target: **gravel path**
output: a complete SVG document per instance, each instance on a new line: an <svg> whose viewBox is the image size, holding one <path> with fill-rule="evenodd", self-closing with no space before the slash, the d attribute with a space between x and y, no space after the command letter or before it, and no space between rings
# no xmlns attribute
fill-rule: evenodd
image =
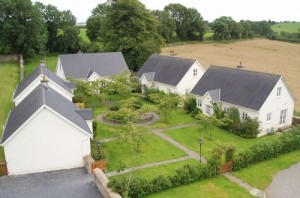
<svg viewBox="0 0 300 198"><path fill-rule="evenodd" d="M271 184L266 190L266 194L268 198L296 198L300 197L300 163L299 163L295 165L294 165L289 168L282 171L281 171L274 176Z"/></svg>

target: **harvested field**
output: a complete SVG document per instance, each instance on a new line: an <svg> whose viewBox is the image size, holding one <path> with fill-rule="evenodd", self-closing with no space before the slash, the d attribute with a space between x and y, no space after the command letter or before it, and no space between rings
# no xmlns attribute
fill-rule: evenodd
<svg viewBox="0 0 300 198"><path fill-rule="evenodd" d="M172 50L179 57L190 58L198 60L206 70L211 65L235 67L242 62L244 69L283 75L286 80L296 99L296 111L300 111L300 44L296 44L262 39L252 39L254 40L249 40L226 44L188 44L163 48L161 54L169 55Z"/></svg>

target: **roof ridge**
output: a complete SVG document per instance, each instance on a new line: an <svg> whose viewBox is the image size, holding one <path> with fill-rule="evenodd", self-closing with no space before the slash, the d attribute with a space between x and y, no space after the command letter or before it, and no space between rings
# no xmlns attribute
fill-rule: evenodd
<svg viewBox="0 0 300 198"><path fill-rule="evenodd" d="M165 55L157 54L153 54L150 56L158 56L163 57L174 58L186 60L197 61L196 59L188 58L181 57L175 56Z"/></svg>
<svg viewBox="0 0 300 198"><path fill-rule="evenodd" d="M250 73L254 73L261 74L265 75L272 76L282 77L282 75L278 74L274 74L265 72L250 70L241 69L229 67L223 66L212 65L209 67L215 68L219 68L231 70L242 71Z"/></svg>

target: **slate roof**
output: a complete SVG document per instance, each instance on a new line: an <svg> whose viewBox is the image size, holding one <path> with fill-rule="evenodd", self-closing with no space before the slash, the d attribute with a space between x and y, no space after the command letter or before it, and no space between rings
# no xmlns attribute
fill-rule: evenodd
<svg viewBox="0 0 300 198"><path fill-rule="evenodd" d="M70 88L65 84L66 82L55 74L50 71L44 64L41 64L38 68L34 70L31 74L18 84L18 85L14 94L14 95L13 99L17 98L29 85L39 77L42 75L46 76L47 77L52 81L59 85L60 87L64 89L68 92L72 94L73 94Z"/></svg>
<svg viewBox="0 0 300 198"><path fill-rule="evenodd" d="M20 127L39 109L44 105L52 109L59 114L85 131L91 134L92 133L88 126L86 122L77 112L79 110L77 106L51 88L42 84L40 84L37 88L32 91L23 101L10 112L2 137L0 144L3 143Z"/></svg>
<svg viewBox="0 0 300 198"><path fill-rule="evenodd" d="M240 106L255 110L259 110L267 98L274 87L281 77L280 75L276 75L264 73L224 67L215 66L211 66L207 70L202 77L195 86L191 92L193 94L201 96L204 96L205 93L212 90L220 89L220 99L221 101Z"/></svg>
<svg viewBox="0 0 300 198"><path fill-rule="evenodd" d="M155 72L147 72L149 73L144 73L144 75L147 81L153 81L154 80Z"/></svg>
<svg viewBox="0 0 300 198"><path fill-rule="evenodd" d="M100 76L106 76L117 75L124 71L128 71L129 70L126 62L121 52L107 52L105 53L97 53L77 54L61 55L58 57L61 62L64 73L66 78L79 78L86 79L89 74L91 70L95 72Z"/></svg>
<svg viewBox="0 0 300 198"><path fill-rule="evenodd" d="M151 55L150 57L144 64L138 72L137 74L140 78L144 73L151 73L155 72L154 78L153 81L159 82L170 85L174 86L178 86L177 85L191 67L196 60L187 59L183 58L167 56L155 55Z"/></svg>
<svg viewBox="0 0 300 198"><path fill-rule="evenodd" d="M79 109L81 110L76 110L76 113L80 115L84 120L93 120L94 118L92 109Z"/></svg>
<svg viewBox="0 0 300 198"><path fill-rule="evenodd" d="M215 89L217 90L209 90L208 93L211 97L213 102L217 102L220 101L221 91L220 89Z"/></svg>
<svg viewBox="0 0 300 198"><path fill-rule="evenodd" d="M76 89L77 86L76 83L70 82L64 82L64 83L68 88L72 90Z"/></svg>

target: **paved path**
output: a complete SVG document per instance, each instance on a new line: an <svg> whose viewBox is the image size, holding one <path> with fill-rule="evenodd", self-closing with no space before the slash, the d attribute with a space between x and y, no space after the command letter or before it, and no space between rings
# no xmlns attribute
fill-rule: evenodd
<svg viewBox="0 0 300 198"><path fill-rule="evenodd" d="M92 198L100 198L102 197L98 189L93 181L93 176L86 173L84 168L78 168L76 169L55 171L38 173L16 176L4 176L0 177L0 197L7 198L50 198L54 197L65 198L77 198L81 197Z"/></svg>
<svg viewBox="0 0 300 198"><path fill-rule="evenodd" d="M266 192L267 197L270 198L293 198L300 197L300 163L299 163L295 165L294 165L287 169L281 171L274 176L271 185L267 187Z"/></svg>
<svg viewBox="0 0 300 198"><path fill-rule="evenodd" d="M233 182L238 184L245 189L250 192L250 194L254 195L254 196L263 198L264 196L264 192L251 186L247 183L236 177L229 172L222 174L227 178Z"/></svg>
<svg viewBox="0 0 300 198"><path fill-rule="evenodd" d="M182 161L187 160L191 158L190 156L185 156L187 157L183 157L170 160L159 162L150 163L140 166L129 168L128 168L124 170L119 172L115 171L110 171L112 172L105 173L108 177L122 174L127 173L129 172L138 170L152 167L161 165L166 164Z"/></svg>

